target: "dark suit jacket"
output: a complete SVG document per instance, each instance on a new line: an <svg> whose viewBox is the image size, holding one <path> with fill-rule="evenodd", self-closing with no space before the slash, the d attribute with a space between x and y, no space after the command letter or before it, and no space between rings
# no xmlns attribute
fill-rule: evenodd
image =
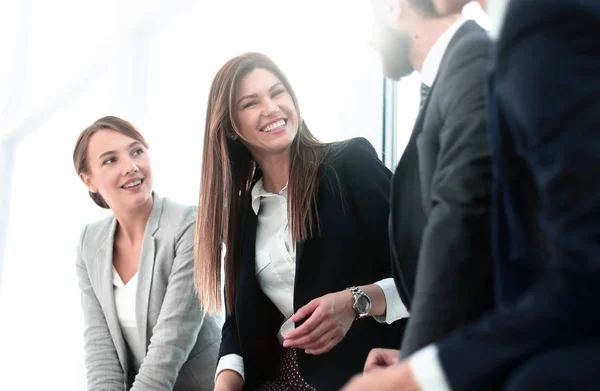
<svg viewBox="0 0 600 391"><path fill-rule="evenodd" d="M315 298L353 286L373 283L391 275L387 226L391 173L378 158L372 146L364 138L349 141L344 148L339 144L334 145L332 153L320 169L319 182L318 211L322 235L297 244L294 296L294 309L297 310ZM248 205L240 270L237 281L234 314L227 317L223 330L219 357L233 353L243 356L245 375L245 389L249 390L274 377L282 349L276 337L284 319L272 302L263 294L255 275L255 244L257 217ZM401 319L391 325L379 323L370 317L355 321L343 340L329 352L318 356L309 356L298 350L299 369L304 379L319 390L337 390L347 382L352 375L361 371L370 349L377 347L398 347L406 321Z"/></svg>
<svg viewBox="0 0 600 391"><path fill-rule="evenodd" d="M463 329L439 344L439 358L453 390L482 390L503 382L512 371L537 355L600 337L600 19L600 3L596 0L519 0L510 3L497 47L494 76L490 87L490 128L494 166L494 200L493 233L495 276L497 287L498 308L477 324ZM567 363L557 370L569 371Z"/></svg>
<svg viewBox="0 0 600 391"><path fill-rule="evenodd" d="M447 48L428 98L418 117L408 145L397 167L393 181L390 232L396 284L411 313L402 347L404 357L444 336L459 326L477 319L493 302L491 279L490 211L491 203L491 161L486 127L484 89L489 53L489 40L485 31L472 21L467 21L454 35Z"/></svg>

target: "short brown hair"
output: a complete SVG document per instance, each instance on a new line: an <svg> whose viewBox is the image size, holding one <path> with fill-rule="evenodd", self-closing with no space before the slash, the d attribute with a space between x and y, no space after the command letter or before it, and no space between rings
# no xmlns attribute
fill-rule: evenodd
<svg viewBox="0 0 600 391"><path fill-rule="evenodd" d="M440 16L435 8L435 4L433 0L409 0L413 7L423 15L427 17L438 17Z"/></svg>
<svg viewBox="0 0 600 391"><path fill-rule="evenodd" d="M101 130L106 129L114 131L134 139L142 144L146 148L150 147L139 131L129 122L115 116L106 116L99 119L82 131L78 138L74 148L73 157L74 166L78 176L79 174L89 174L89 169L87 155L89 142L93 134ZM88 192L93 201L99 206L106 209L111 209L99 193Z"/></svg>

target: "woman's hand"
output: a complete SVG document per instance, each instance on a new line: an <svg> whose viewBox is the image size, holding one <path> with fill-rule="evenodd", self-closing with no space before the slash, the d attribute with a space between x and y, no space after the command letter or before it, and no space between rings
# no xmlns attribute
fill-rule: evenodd
<svg viewBox="0 0 600 391"><path fill-rule="evenodd" d="M218 374L217 379L215 385L214 391L242 391L244 382L241 376L238 372L231 370L223 370Z"/></svg>
<svg viewBox="0 0 600 391"><path fill-rule="evenodd" d="M286 335L283 344L284 347L304 349L306 354L318 355L328 352L342 340L351 326L355 318L355 313L353 307L354 301L354 297L351 292L345 290L338 292L328 294L313 300L300 309L292 316L291 321L296 323L304 319L308 318L301 326L290 332Z"/></svg>

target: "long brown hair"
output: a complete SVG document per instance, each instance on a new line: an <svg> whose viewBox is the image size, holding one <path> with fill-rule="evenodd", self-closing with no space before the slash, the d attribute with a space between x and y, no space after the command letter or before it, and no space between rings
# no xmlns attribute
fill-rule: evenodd
<svg viewBox="0 0 600 391"><path fill-rule="evenodd" d="M104 129L112 130L131 138L139 142L147 149L150 147L139 131L129 122L123 119L113 116L106 116L97 120L81 132L77 140L73 153L73 160L75 169L78 175L84 173L89 174L89 168L87 154L89 143L92 136L97 132ZM110 207L99 193L88 192L93 201L99 206L106 209L110 209Z"/></svg>
<svg viewBox="0 0 600 391"><path fill-rule="evenodd" d="M297 98L287 78L271 59L261 53L246 53L228 61L218 72L211 86L207 108L202 162L201 181L195 236L195 282L200 303L206 311L219 312L222 306L221 291L221 260L224 243L226 250L224 259L226 308L228 313L232 313L235 296L235 286L240 262L243 230L251 189L262 174L249 150L242 142L234 126L234 110L238 83L245 75L258 68L265 69L277 76L292 97L298 116L299 129L290 149L290 169L288 187L288 212L293 243L301 242L320 232L317 211L318 171L327 154L329 147L315 138L306 126L300 114Z"/></svg>

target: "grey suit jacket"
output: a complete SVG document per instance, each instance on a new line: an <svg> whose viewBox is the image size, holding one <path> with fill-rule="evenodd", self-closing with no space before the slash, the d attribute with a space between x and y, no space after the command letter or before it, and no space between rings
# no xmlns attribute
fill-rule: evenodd
<svg viewBox="0 0 600 391"><path fill-rule="evenodd" d="M409 142L395 172L393 181L390 228L390 240L394 264L393 272L400 295L409 308L410 314L401 349L403 358L445 336L457 328L477 319L493 305L491 243L491 187L492 165L486 122L484 87L490 49L490 42L486 32L473 21L467 21L458 30L450 42L443 57L438 73L416 122Z"/></svg>
<svg viewBox="0 0 600 391"><path fill-rule="evenodd" d="M84 315L84 346L89 390L213 390L214 373L220 340L221 323L218 318L206 316L199 306L193 283L193 259L195 207L179 205L155 194L153 207L147 223L139 262L136 307L136 316L140 339L146 347L146 354L137 376L131 368L130 355L119 325L114 298L112 271L113 240L117 222L114 216L87 225L82 232L77 253L77 271Z"/></svg>

